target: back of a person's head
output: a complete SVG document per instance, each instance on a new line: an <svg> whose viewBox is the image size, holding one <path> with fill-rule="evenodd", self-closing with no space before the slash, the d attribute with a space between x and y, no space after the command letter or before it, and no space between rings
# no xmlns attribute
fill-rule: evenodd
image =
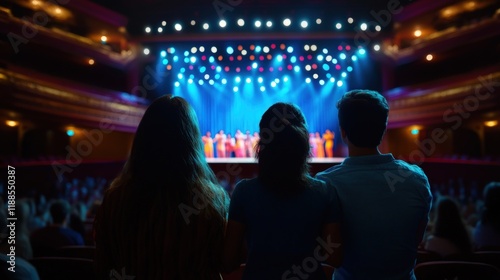
<svg viewBox="0 0 500 280"><path fill-rule="evenodd" d="M387 101L382 95L375 91L369 90L353 90L344 94L337 104L339 121L340 127L344 130L349 141L356 147L371 148L377 147L380 143L384 134L387 124L389 108Z"/></svg>
<svg viewBox="0 0 500 280"><path fill-rule="evenodd" d="M307 128L306 121L302 113L298 107L292 104L280 103L276 103L269 108L263 115L259 124L260 132L256 155L258 159L259 175L260 180L267 186L274 188L280 188L285 187L290 188L290 190L303 187L308 173L308 168L307 159L309 155L310 148L309 143L309 134Z"/></svg>
<svg viewBox="0 0 500 280"><path fill-rule="evenodd" d="M56 200L52 202L49 209L50 209L50 213L52 220L53 224L62 224L67 218L70 213L70 208L71 210L69 203L65 200L59 199L61 200Z"/></svg>
<svg viewBox="0 0 500 280"><path fill-rule="evenodd" d="M490 224L498 231L500 231L500 182L489 182L485 187L483 191L484 205L484 209L481 222L485 224Z"/></svg>
<svg viewBox="0 0 500 280"><path fill-rule="evenodd" d="M456 201L449 197L444 196L438 199L436 210L435 222L434 224L433 235L450 240L453 243L460 249L462 253L470 253L472 248L470 238L460 212L458 204Z"/></svg>

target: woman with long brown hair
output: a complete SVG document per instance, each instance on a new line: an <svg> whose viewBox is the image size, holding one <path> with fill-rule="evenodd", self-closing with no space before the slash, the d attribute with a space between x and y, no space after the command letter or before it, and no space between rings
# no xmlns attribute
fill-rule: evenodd
<svg viewBox="0 0 500 280"><path fill-rule="evenodd" d="M121 172L107 191L94 223L96 250L95 264L99 277L108 279L112 276L134 276L139 279L221 279L218 272L229 200L225 192L218 184L214 174L206 162L196 115L193 108L181 97L163 96L154 101L146 111L138 127L129 158Z"/></svg>

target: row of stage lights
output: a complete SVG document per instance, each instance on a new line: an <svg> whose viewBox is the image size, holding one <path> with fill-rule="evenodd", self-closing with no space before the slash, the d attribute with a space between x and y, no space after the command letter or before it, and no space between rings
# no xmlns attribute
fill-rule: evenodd
<svg viewBox="0 0 500 280"><path fill-rule="evenodd" d="M212 24L214 23L205 22L199 23L195 20L191 20L189 23L184 25L180 22L171 23L170 29L173 27L173 31L178 32L182 32L185 28L200 25L203 30L207 31L216 27L216 30L223 30L230 27L227 20L221 19L218 23ZM302 29L314 28L314 23L317 26L324 24L322 19L318 18L311 23L306 20L293 21L289 18L285 18L281 23L282 27L289 28L299 27ZM257 30L268 29L272 29L275 25L272 20L263 21L258 19L253 21L253 26ZM358 26L354 25L354 19L350 16L347 20L347 25L352 25L355 30L358 28L362 31L366 31L370 27L366 22L361 22ZM327 25L332 27L332 29L340 30L345 26L340 20ZM156 32L160 34L167 30L167 21L162 21L160 26L156 28ZM242 18L238 18L235 22L237 26L241 28L252 24L247 22ZM154 32L153 28L150 26L145 26L145 33L150 34ZM380 25L374 25L373 30L379 33L382 29Z"/></svg>
<svg viewBox="0 0 500 280"><path fill-rule="evenodd" d="M175 71L177 81L173 84L177 87L183 83L204 85L208 84L213 85L217 83L225 85L233 81L234 89L238 89L240 83L256 84L263 92L266 85L273 88L282 82L286 84L291 79L288 75L305 71L307 77L302 77L305 83L315 82L320 85L324 85L328 83L334 83L338 86L343 86L347 73L353 71L352 64L367 53L364 48L354 48L349 45L338 45L334 50L326 48L320 48L315 44L306 44L302 47L305 53L295 49L291 46L272 44L268 46L252 45L245 48L240 44L236 47L228 46L223 48L214 46L205 48L204 46L187 48L182 50L172 47L159 51L159 59L166 69ZM271 77L271 81L264 81L263 76L268 78L273 75L273 71L284 78ZM227 73L237 75L234 79L227 79L222 76ZM241 78L246 73L251 77Z"/></svg>

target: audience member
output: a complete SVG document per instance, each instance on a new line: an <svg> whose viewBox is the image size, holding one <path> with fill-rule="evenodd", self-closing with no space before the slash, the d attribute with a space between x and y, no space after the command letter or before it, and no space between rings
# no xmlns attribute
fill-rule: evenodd
<svg viewBox="0 0 500 280"><path fill-rule="evenodd" d="M473 238L474 244L477 249L486 249L490 248L500 250L500 182L490 182L485 188L483 192L484 204L484 208L480 219L474 231Z"/></svg>
<svg viewBox="0 0 500 280"><path fill-rule="evenodd" d="M431 235L426 240L424 249L430 251L435 252L443 257L456 257L467 256L472 253L472 248L470 235L460 213L457 203L449 197L441 197L437 203L435 218Z"/></svg>
<svg viewBox="0 0 500 280"><path fill-rule="evenodd" d="M339 221L344 255L342 264L334 273L335 280L358 279L415 279L413 268L415 264L418 246L421 241L427 224L432 198L427 177L419 167L394 158L392 154L381 154L378 148L385 132L388 118L389 107L385 98L377 92L368 90L354 90L344 94L337 104L341 136L349 151L348 157L340 164L318 174L317 177L324 180L331 186L334 197L334 212L337 216L335 220Z"/></svg>
<svg viewBox="0 0 500 280"><path fill-rule="evenodd" d="M109 274L115 272L139 279L220 279L219 270L222 255L224 231L229 200L226 193L218 184L215 176L205 160L202 139L198 126L198 122L194 109L181 97L163 96L154 101L146 111L138 127L129 158L121 172L107 191L94 223L96 250L96 268L100 278L109 279Z"/></svg>
<svg viewBox="0 0 500 280"><path fill-rule="evenodd" d="M335 242L337 237L331 234L336 226L332 219L331 204L325 183L309 176L307 160L309 156L310 148L305 118L299 108L290 104L276 103L265 112L259 124L260 136L256 151L258 160L258 174L257 178L243 180L238 183L232 195L225 241L223 269L229 271L239 267L245 239L248 249L248 254L243 279L294 279L294 275L306 279L324 279L325 275L319 263L328 260L332 265L337 265L339 261L340 249L335 248L334 254L327 258L332 248L325 248L329 253L318 253L323 245ZM301 266L310 258L315 263L306 268Z"/></svg>
<svg viewBox="0 0 500 280"><path fill-rule="evenodd" d="M58 248L65 246L71 246L84 245L83 237L77 232L67 227L68 226L71 208L68 202L64 200L57 200L52 202L49 209L52 222L52 224L33 232L31 236L31 244L33 248L33 253L34 257L53 256Z"/></svg>

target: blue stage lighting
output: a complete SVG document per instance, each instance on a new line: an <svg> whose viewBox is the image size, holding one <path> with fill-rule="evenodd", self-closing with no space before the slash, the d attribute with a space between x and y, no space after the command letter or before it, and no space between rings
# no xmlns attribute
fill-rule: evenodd
<svg viewBox="0 0 500 280"><path fill-rule="evenodd" d="M338 29L341 29L342 28L342 24L340 23L336 23L335 27Z"/></svg>
<svg viewBox="0 0 500 280"><path fill-rule="evenodd" d="M352 61L356 61L357 59L358 58L354 55L351 57Z"/></svg>
<svg viewBox="0 0 500 280"><path fill-rule="evenodd" d="M412 135L418 135L419 134L419 130L417 129L412 129L411 132Z"/></svg>
<svg viewBox="0 0 500 280"><path fill-rule="evenodd" d="M332 62L333 64L337 64L338 62L338 60L334 58L333 57Z"/></svg>
<svg viewBox="0 0 500 280"><path fill-rule="evenodd" d="M353 70L354 69L350 66L348 66L347 69L348 72L352 72Z"/></svg>
<svg viewBox="0 0 500 280"><path fill-rule="evenodd" d="M297 64L295 67L294 65L294 70L295 72L299 72L300 70L300 68Z"/></svg>
<svg viewBox="0 0 500 280"><path fill-rule="evenodd" d="M185 57L184 60L185 63L189 63L189 61L190 61L188 57Z"/></svg>
<svg viewBox="0 0 500 280"><path fill-rule="evenodd" d="M295 63L297 60L298 59L294 56L293 55L290 59L291 64L292 63Z"/></svg>
<svg viewBox="0 0 500 280"><path fill-rule="evenodd" d="M326 76L327 78L331 78L333 76L329 73L327 73Z"/></svg>
<svg viewBox="0 0 500 280"><path fill-rule="evenodd" d="M206 80L210 79L210 75L209 74L205 74L204 76L205 80Z"/></svg>
<svg viewBox="0 0 500 280"><path fill-rule="evenodd" d="M199 69L200 73L204 73L206 71L206 67L205 66L201 66Z"/></svg>
<svg viewBox="0 0 500 280"><path fill-rule="evenodd" d="M255 27L260 28L262 24L261 21L257 20L256 20L254 24L255 24Z"/></svg>
<svg viewBox="0 0 500 280"><path fill-rule="evenodd" d="M246 78L246 83L251 83L251 78Z"/></svg>
<svg viewBox="0 0 500 280"><path fill-rule="evenodd" d="M235 79L236 84L237 83L241 82L241 79L238 75Z"/></svg>
<svg viewBox="0 0 500 280"><path fill-rule="evenodd" d="M324 59L323 54L322 56L321 54L317 56L317 60L320 61L322 61Z"/></svg>
<svg viewBox="0 0 500 280"><path fill-rule="evenodd" d="M341 76L344 78L347 76L346 72L342 72Z"/></svg>
<svg viewBox="0 0 500 280"><path fill-rule="evenodd" d="M183 79L183 75L184 74L180 73L177 75L178 79Z"/></svg>
<svg viewBox="0 0 500 280"><path fill-rule="evenodd" d="M69 128L66 132L66 134L70 137L74 136L75 134L74 130L70 129Z"/></svg>
<svg viewBox="0 0 500 280"><path fill-rule="evenodd" d="M216 80L220 79L220 74L218 73L214 75L214 77Z"/></svg>
<svg viewBox="0 0 500 280"><path fill-rule="evenodd" d="M190 52L189 54L189 51L185 51L184 54L184 56L189 56Z"/></svg>
<svg viewBox="0 0 500 280"><path fill-rule="evenodd" d="M160 54L162 58L163 57L166 57L166 53L167 55L166 51L162 50Z"/></svg>
<svg viewBox="0 0 500 280"><path fill-rule="evenodd" d="M289 79L286 75L283 79L284 82L288 82Z"/></svg>
<svg viewBox="0 0 500 280"><path fill-rule="evenodd" d="M323 50L324 55L325 54L329 53L328 52L328 51L325 47Z"/></svg>
<svg viewBox="0 0 500 280"><path fill-rule="evenodd" d="M258 67L258 64L255 62L252 63L252 68L255 69Z"/></svg>
<svg viewBox="0 0 500 280"><path fill-rule="evenodd" d="M176 51L174 47L171 47L169 52L172 54L176 52L174 51Z"/></svg>
<svg viewBox="0 0 500 280"><path fill-rule="evenodd" d="M264 92L265 91L265 87L263 86L261 86L260 89L261 92Z"/></svg>
<svg viewBox="0 0 500 280"><path fill-rule="evenodd" d="M175 87L179 87L180 85L181 84L177 81L174 83Z"/></svg>
<svg viewBox="0 0 500 280"><path fill-rule="evenodd" d="M227 84L227 81L224 77L221 81L222 84Z"/></svg>
<svg viewBox="0 0 500 280"><path fill-rule="evenodd" d="M261 51L261 46L256 46L255 49L256 54L257 53Z"/></svg>
<svg viewBox="0 0 500 280"><path fill-rule="evenodd" d="M324 85L325 83L325 81L321 79L319 82L320 85Z"/></svg>
<svg viewBox="0 0 500 280"><path fill-rule="evenodd" d="M343 83L340 79L338 82L337 80L337 86L340 87L344 84Z"/></svg>
<svg viewBox="0 0 500 280"><path fill-rule="evenodd" d="M310 83L311 81L311 79L310 78L306 78L305 81L306 83Z"/></svg>
<svg viewBox="0 0 500 280"><path fill-rule="evenodd" d="M194 79L194 75L192 74L190 74L189 77L190 79Z"/></svg>
<svg viewBox="0 0 500 280"><path fill-rule="evenodd" d="M173 61L176 62L178 61L179 57L177 55L173 57Z"/></svg>
<svg viewBox="0 0 500 280"><path fill-rule="evenodd" d="M214 63L215 59L213 56L210 56L209 58L209 62L212 63Z"/></svg>
<svg viewBox="0 0 500 280"><path fill-rule="evenodd" d="M359 49L358 51L360 55L364 55L366 53L365 49Z"/></svg>
<svg viewBox="0 0 500 280"><path fill-rule="evenodd" d="M234 88L233 86L233 91L236 92L238 92L239 89L236 85Z"/></svg>
<svg viewBox="0 0 500 280"><path fill-rule="evenodd" d="M217 66L216 68L216 72L221 72L222 71L222 67L221 66Z"/></svg>
<svg viewBox="0 0 500 280"><path fill-rule="evenodd" d="M292 53L293 52L293 48L294 47L290 46L287 48L287 52L290 53Z"/></svg>
<svg viewBox="0 0 500 280"><path fill-rule="evenodd" d="M275 80L275 83L279 84L278 83L280 82L279 78L275 78L274 82Z"/></svg>
<svg viewBox="0 0 500 280"><path fill-rule="evenodd" d="M345 53L341 53L339 56L341 60L342 58L342 60L346 59L346 54Z"/></svg>
<svg viewBox="0 0 500 280"><path fill-rule="evenodd" d="M214 83L214 80L210 79L209 82L210 85L214 85L215 81Z"/></svg>
<svg viewBox="0 0 500 280"><path fill-rule="evenodd" d="M234 50L230 45L229 48L228 46L226 50L227 52L227 53L231 55L232 53L233 55Z"/></svg>
<svg viewBox="0 0 500 280"><path fill-rule="evenodd" d="M282 62L283 58L281 55L277 55L277 56L276 58L278 62Z"/></svg>
<svg viewBox="0 0 500 280"><path fill-rule="evenodd" d="M325 71L329 71L330 70L330 66L327 64L323 64L322 67Z"/></svg>
<svg viewBox="0 0 500 280"><path fill-rule="evenodd" d="M191 63L195 63L196 61L196 57L192 56L190 59Z"/></svg>
<svg viewBox="0 0 500 280"><path fill-rule="evenodd" d="M219 26L222 28L226 27L227 23L226 21L222 19L222 20L219 21Z"/></svg>
<svg viewBox="0 0 500 280"><path fill-rule="evenodd" d="M180 73L184 73L186 70L183 66L182 68L181 66Z"/></svg>
<svg viewBox="0 0 500 280"><path fill-rule="evenodd" d="M272 88L276 87L276 82L274 81L271 82L271 87L274 87Z"/></svg>
<svg viewBox="0 0 500 280"><path fill-rule="evenodd" d="M203 85L204 83L204 82L201 78L198 83L200 84L198 85Z"/></svg>
<svg viewBox="0 0 500 280"><path fill-rule="evenodd" d="M289 18L285 18L283 21L283 25L287 27L291 25L291 20Z"/></svg>
<svg viewBox="0 0 500 280"><path fill-rule="evenodd" d="M335 82L335 78L333 77L331 77L330 80L331 83L334 83Z"/></svg>
<svg viewBox="0 0 500 280"><path fill-rule="evenodd" d="M263 82L263 78L262 77L258 77L258 83L262 83Z"/></svg>
<svg viewBox="0 0 500 280"><path fill-rule="evenodd" d="M301 25L302 28L307 28L308 24L308 22L304 20L303 20L300 25Z"/></svg>
<svg viewBox="0 0 500 280"><path fill-rule="evenodd" d="M163 59L162 62L165 66L166 65L168 64L168 60L167 59Z"/></svg>
<svg viewBox="0 0 500 280"><path fill-rule="evenodd" d="M188 83L191 84L193 83L193 79L189 78L191 79L188 79Z"/></svg>

